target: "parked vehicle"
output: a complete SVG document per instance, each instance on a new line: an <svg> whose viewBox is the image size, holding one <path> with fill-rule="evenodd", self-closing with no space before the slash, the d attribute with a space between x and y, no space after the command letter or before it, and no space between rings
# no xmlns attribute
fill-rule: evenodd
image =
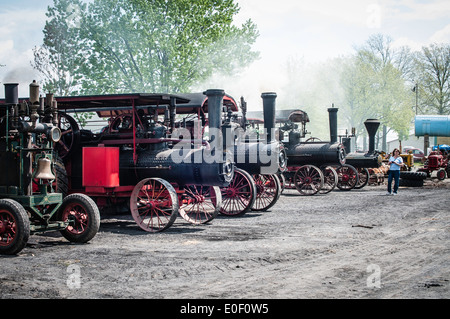
<svg viewBox="0 0 450 319"><path fill-rule="evenodd" d="M222 108L226 102L224 90L206 90L202 96L209 101L197 108L190 105L189 100L177 95L152 93L137 93L87 96L57 97L59 122L62 133L62 138L55 148L64 163L67 192L79 191L94 199L103 212L122 208L131 210L131 214L139 227L148 232L160 232L170 227L179 215L191 224L204 224L215 218L221 206L221 194L218 186L227 186L233 178L234 166L232 161L222 149L218 136L212 134L212 128L217 133L221 127ZM76 120L69 113L79 114L84 112L96 112L98 117L109 119L108 126L98 133L80 127ZM209 142L203 139L203 128L209 123ZM216 158L211 159L213 150Z"/></svg>
<svg viewBox="0 0 450 319"><path fill-rule="evenodd" d="M34 81L30 86L30 99L18 99L18 83L5 83L5 99L0 101L0 166L2 170L0 177L0 254L14 255L19 253L26 245L31 234L42 232L58 230L69 241L79 243L86 243L94 237L99 229L100 217L98 208L89 197L79 193L75 193L64 197L54 182L57 178L56 155L52 147L62 139L62 133L58 126L57 105L51 99L40 97L38 84Z"/></svg>
<svg viewBox="0 0 450 319"><path fill-rule="evenodd" d="M408 153L413 154L413 158L415 162L423 162L425 156L424 151L418 148L410 147L404 147L403 149L403 153Z"/></svg>
<svg viewBox="0 0 450 319"><path fill-rule="evenodd" d="M427 177L430 177L432 172L436 171L437 178L440 180L444 180L446 177L450 177L450 170L449 161L450 157L445 147L441 148L436 147L430 152L429 156L427 156L423 167L419 168L418 171L427 173Z"/></svg>
<svg viewBox="0 0 450 319"><path fill-rule="evenodd" d="M344 145L337 141L337 108L332 107L328 109L329 114L330 134L330 141L322 141L315 137L311 137L303 141L307 134L306 125L309 121L307 113L299 109L289 110L282 110L277 115L276 121L280 124L278 133L280 141L283 141L287 157L287 170L283 173L285 181L284 188L296 188L301 195L325 194L337 187L342 190L349 190L355 187L358 181L358 172L353 166L346 164L346 155ZM286 135L287 141L284 140Z"/></svg>

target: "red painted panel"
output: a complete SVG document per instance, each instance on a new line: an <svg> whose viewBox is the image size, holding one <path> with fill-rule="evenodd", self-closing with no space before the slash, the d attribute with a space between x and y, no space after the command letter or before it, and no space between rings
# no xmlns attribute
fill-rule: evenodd
<svg viewBox="0 0 450 319"><path fill-rule="evenodd" d="M83 167L82 174L83 186L93 186L112 187L116 187L120 185L119 180L119 148L115 147L84 147L82 156L83 160Z"/></svg>

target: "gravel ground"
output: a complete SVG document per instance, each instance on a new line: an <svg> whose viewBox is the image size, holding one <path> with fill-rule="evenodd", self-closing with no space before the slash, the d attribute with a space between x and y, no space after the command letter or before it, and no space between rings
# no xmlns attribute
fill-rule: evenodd
<svg viewBox="0 0 450 319"><path fill-rule="evenodd" d="M399 299L446 299L450 297L450 235L449 231L450 181L427 179L424 187L416 188L401 187L397 196L385 196L385 186L367 186L360 190L336 191L323 195L301 196L294 190L285 190L276 204L269 211L261 213L252 212L240 217L219 216L208 225L192 226L179 217L172 227L163 233L151 234L141 231L135 224L130 215L103 216L100 231L92 241L83 245L69 243L56 232L31 236L27 247L17 256L1 256L0 299L63 298L103 299L107 298L192 299L348 299L394 298Z"/></svg>

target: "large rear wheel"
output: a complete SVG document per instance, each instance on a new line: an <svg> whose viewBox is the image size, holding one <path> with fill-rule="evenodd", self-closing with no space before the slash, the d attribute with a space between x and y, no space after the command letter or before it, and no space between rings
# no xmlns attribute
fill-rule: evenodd
<svg viewBox="0 0 450 319"><path fill-rule="evenodd" d="M176 219L179 211L179 204L177 195L173 186L166 181L160 178L147 178L138 183L133 190L130 199L130 207L133 218L140 228L148 232L160 232L170 227Z"/></svg>

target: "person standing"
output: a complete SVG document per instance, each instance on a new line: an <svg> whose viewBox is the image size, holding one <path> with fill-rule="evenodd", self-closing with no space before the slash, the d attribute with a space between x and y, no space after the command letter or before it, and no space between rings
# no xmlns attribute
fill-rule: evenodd
<svg viewBox="0 0 450 319"><path fill-rule="evenodd" d="M402 157L401 158L399 149L395 148L393 151L392 156L390 156L388 164L390 167L389 171L388 180L387 195L397 195L398 188L399 186L400 172L400 168L404 165ZM392 180L394 180L394 182L393 193L392 191Z"/></svg>

